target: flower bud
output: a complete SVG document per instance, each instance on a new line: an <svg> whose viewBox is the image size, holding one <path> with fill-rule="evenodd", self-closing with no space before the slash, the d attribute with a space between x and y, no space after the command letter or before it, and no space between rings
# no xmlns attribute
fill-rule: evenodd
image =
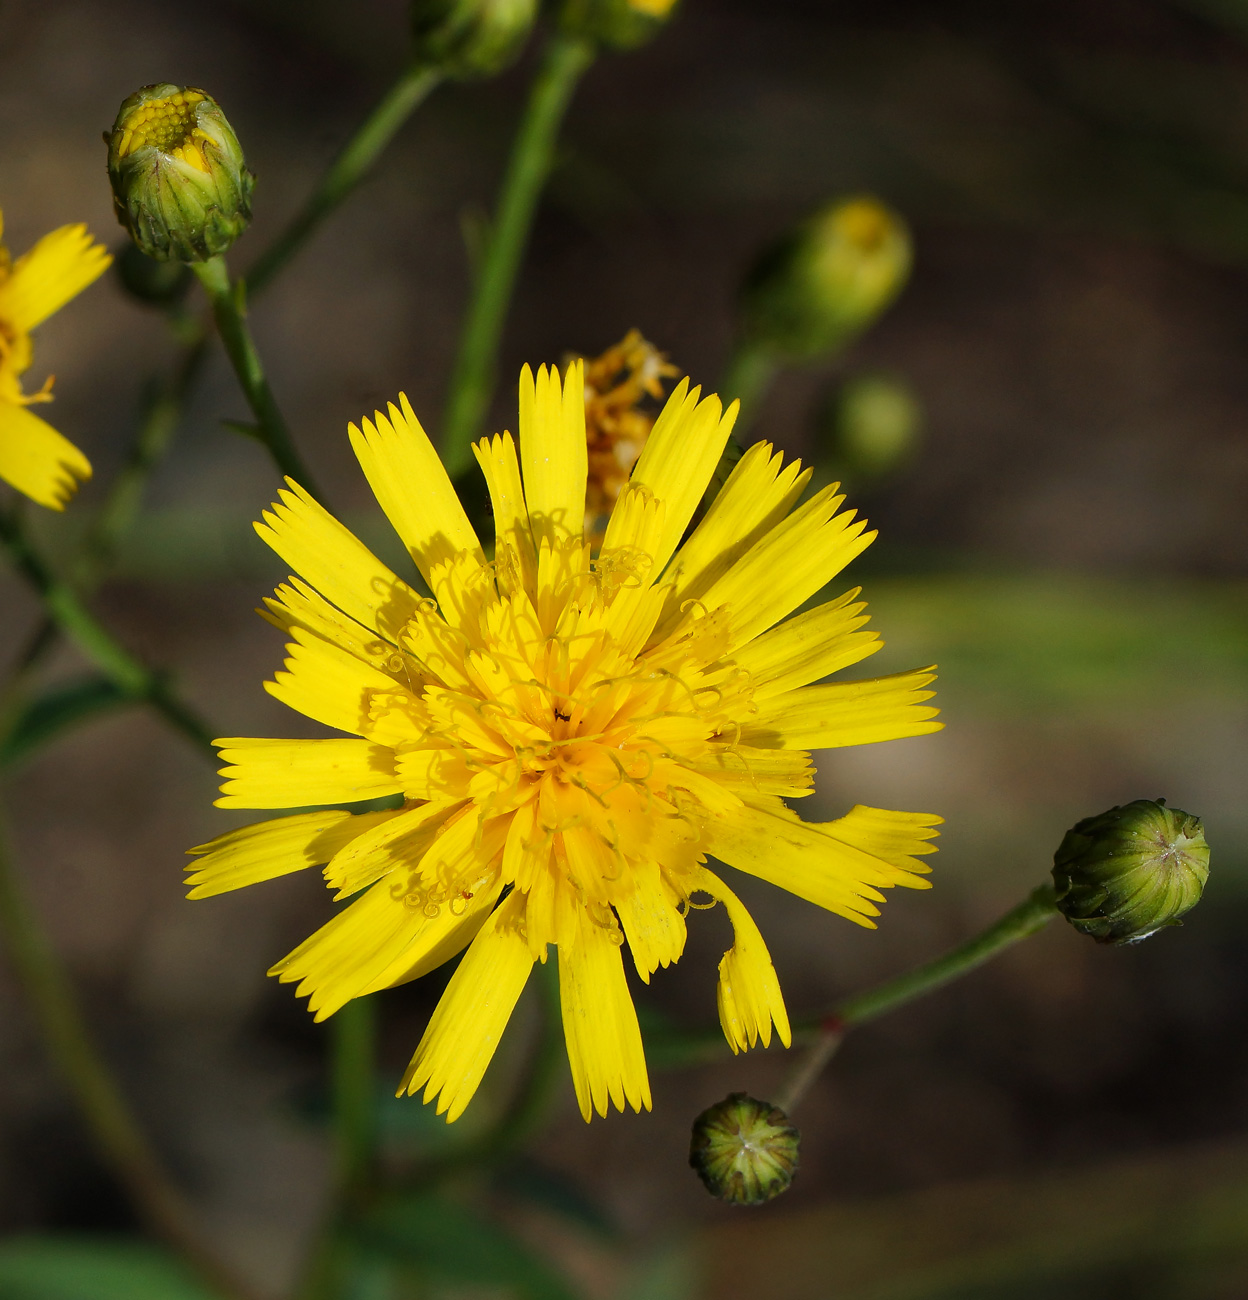
<svg viewBox="0 0 1248 1300"><path fill-rule="evenodd" d="M741 301L746 339L792 361L808 359L846 344L869 326L895 298L907 280L913 260L909 231L901 218L873 197L858 197L836 202L824 208L762 254L745 281Z"/></svg>
<svg viewBox="0 0 1248 1300"><path fill-rule="evenodd" d="M254 177L245 165L240 145L218 104L203 91L166 83L145 87L123 102L111 133L106 134L109 173L118 218L143 253L155 260L204 261L225 251L248 225Z"/></svg>
<svg viewBox="0 0 1248 1300"><path fill-rule="evenodd" d="M564 0L559 21L563 30L605 47L620 50L632 49L650 40L670 20L677 6L677 0Z"/></svg>
<svg viewBox="0 0 1248 1300"><path fill-rule="evenodd" d="M1166 926L1173 925L1199 902L1208 877L1210 853L1199 818L1164 806L1164 800L1137 800L1082 821L1066 833L1056 853L1053 871L1057 907L1076 929L1104 944L1124 944L1140 941Z"/></svg>
<svg viewBox="0 0 1248 1300"><path fill-rule="evenodd" d="M828 413L829 459L835 462L836 470L859 482L876 481L901 467L916 451L921 434L922 410L911 388L902 379L882 373L868 373L852 377L841 386Z"/></svg>
<svg viewBox="0 0 1248 1300"><path fill-rule="evenodd" d="M410 11L416 58L456 79L491 76L501 71L517 57L535 22L538 0L413 0Z"/></svg>
<svg viewBox="0 0 1248 1300"><path fill-rule="evenodd" d="M800 1134L781 1110L742 1093L735 1093L705 1111L694 1122L689 1162L711 1194L730 1203L745 1206L763 1204L787 1190L798 1168Z"/></svg>

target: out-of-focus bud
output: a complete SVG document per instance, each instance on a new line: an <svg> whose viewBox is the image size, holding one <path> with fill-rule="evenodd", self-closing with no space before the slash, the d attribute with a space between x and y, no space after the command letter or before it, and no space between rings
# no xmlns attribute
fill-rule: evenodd
<svg viewBox="0 0 1248 1300"><path fill-rule="evenodd" d="M1055 855L1054 874L1057 907L1076 929L1104 944L1125 944L1140 941L1166 926L1173 925L1199 902L1208 877L1210 853L1200 819L1179 810L1165 807L1163 800L1137 800L1082 821L1067 832Z"/></svg>
<svg viewBox="0 0 1248 1300"><path fill-rule="evenodd" d="M829 460L834 461L838 472L858 482L876 481L903 465L915 452L921 435L922 409L912 389L901 378L881 373L870 373L856 376L846 381L835 395L828 411Z"/></svg>
<svg viewBox="0 0 1248 1300"><path fill-rule="evenodd" d="M459 79L491 76L503 70L517 57L535 22L538 0L413 0L410 10L415 57L451 77Z"/></svg>
<svg viewBox="0 0 1248 1300"><path fill-rule="evenodd" d="M912 245L908 229L901 217L872 196L840 200L820 210L787 236L763 252L747 277L740 297L747 340L792 361L807 359L843 346L869 326L895 298L907 280L912 265Z"/></svg>
<svg viewBox="0 0 1248 1300"><path fill-rule="evenodd" d="M564 0L560 13L560 26L565 31L611 49L624 50L635 48L652 39L674 14L678 0Z"/></svg>
<svg viewBox="0 0 1248 1300"><path fill-rule="evenodd" d="M175 261L154 261L131 242L119 249L115 261L116 272L123 286L129 294L142 302L156 306L168 306L180 300L187 290L193 278L192 273L185 264Z"/></svg>
<svg viewBox="0 0 1248 1300"><path fill-rule="evenodd" d="M240 144L218 104L203 91L166 83L145 87L123 101L112 131L105 136L109 148L108 169L118 218L143 253L157 261L203 262L225 251L248 225L254 177L245 164Z"/></svg>
<svg viewBox="0 0 1248 1300"><path fill-rule="evenodd" d="M783 1111L741 1093L735 1093L705 1111L694 1122L689 1162L711 1194L732 1204L747 1206L762 1204L783 1193L790 1185L798 1167L800 1135Z"/></svg>

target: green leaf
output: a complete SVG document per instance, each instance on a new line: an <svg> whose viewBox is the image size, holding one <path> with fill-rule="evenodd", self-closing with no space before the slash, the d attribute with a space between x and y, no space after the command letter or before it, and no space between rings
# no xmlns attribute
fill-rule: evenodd
<svg viewBox="0 0 1248 1300"><path fill-rule="evenodd" d="M356 1229L361 1245L408 1265L421 1277L443 1282L485 1286L504 1287L527 1300L573 1300L573 1292L554 1269L487 1216L451 1201L435 1196L413 1196L391 1201L371 1213Z"/></svg>
<svg viewBox="0 0 1248 1300"><path fill-rule="evenodd" d="M0 745L0 768L12 767L60 733L79 723L135 702L133 697L126 694L110 681L97 675L57 685L25 704Z"/></svg>
<svg viewBox="0 0 1248 1300"><path fill-rule="evenodd" d="M139 1241L120 1238L63 1235L17 1237L0 1242L0 1296L5 1300L216 1300L213 1294L193 1279L178 1262L159 1249Z"/></svg>

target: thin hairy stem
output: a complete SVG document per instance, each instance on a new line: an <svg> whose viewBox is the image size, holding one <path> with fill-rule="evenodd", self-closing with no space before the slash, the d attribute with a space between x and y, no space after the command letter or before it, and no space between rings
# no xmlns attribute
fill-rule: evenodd
<svg viewBox="0 0 1248 1300"><path fill-rule="evenodd" d="M110 1071L91 1041L73 987L18 879L0 825L0 934L27 994L42 1037L51 1057L68 1083L99 1154L125 1188L148 1227L180 1253L214 1291L230 1300L252 1300L254 1293L212 1250L198 1232L196 1213L170 1179L135 1118Z"/></svg>
<svg viewBox="0 0 1248 1300"><path fill-rule="evenodd" d="M223 257L218 256L192 266L209 299L220 336L241 388L256 420L253 432L267 449L280 472L298 483L318 500L322 498L295 445L268 383L264 368L247 322L243 281L232 283Z"/></svg>
<svg viewBox="0 0 1248 1300"><path fill-rule="evenodd" d="M259 257L245 278L250 296L256 297L289 262L323 221L355 188L370 170L411 114L440 82L443 74L424 64L414 63L405 68L335 159L317 187L288 225Z"/></svg>
<svg viewBox="0 0 1248 1300"><path fill-rule="evenodd" d="M348 1204L366 1184L373 1165L375 1144L375 1065L377 1028L375 999L361 996L349 1002L331 1019L331 1074L335 1152L335 1180L340 1199Z"/></svg>
<svg viewBox="0 0 1248 1300"><path fill-rule="evenodd" d="M978 968L1008 948L1040 931L1057 913L1052 885L1037 888L1030 896L995 923L942 956L907 973L842 1001L827 1016L794 1028L817 1028L816 1036L778 1096L775 1104L787 1113L802 1099L838 1048L847 1031L916 1000Z"/></svg>
<svg viewBox="0 0 1248 1300"><path fill-rule="evenodd" d="M579 80L594 60L594 46L585 40L556 32L550 39L534 82L513 146L462 333L445 406L441 457L453 478L471 464L471 443L477 435L493 393L498 349L509 306L540 195L551 171L560 126Z"/></svg>

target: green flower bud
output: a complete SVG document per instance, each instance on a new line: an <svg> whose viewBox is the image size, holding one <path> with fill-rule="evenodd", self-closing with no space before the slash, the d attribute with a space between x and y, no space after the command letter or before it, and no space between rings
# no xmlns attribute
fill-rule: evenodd
<svg viewBox="0 0 1248 1300"><path fill-rule="evenodd" d="M841 347L866 329L896 297L908 278L912 262L911 238L903 219L872 197L858 197L831 203L763 253L748 275L740 297L746 338L790 361L808 359Z"/></svg>
<svg viewBox="0 0 1248 1300"><path fill-rule="evenodd" d="M1122 944L1140 941L1166 926L1173 925L1199 902L1208 877L1210 853L1199 818L1164 806L1164 800L1138 800L1082 821L1067 832L1055 855L1054 874L1057 907L1076 929L1104 944Z"/></svg>
<svg viewBox="0 0 1248 1300"><path fill-rule="evenodd" d="M105 136L109 148L108 168L117 216L143 253L154 260L204 261L225 251L249 224L253 174L246 168L240 144L219 106L203 91L166 83L144 87L122 103L113 130Z"/></svg>
<svg viewBox="0 0 1248 1300"><path fill-rule="evenodd" d="M538 0L413 0L410 10L416 57L456 79L491 76L501 71L517 57L535 22Z"/></svg>
<svg viewBox="0 0 1248 1300"><path fill-rule="evenodd" d="M188 289L193 278L192 272L185 264L174 261L156 261L149 257L132 242L126 244L118 251L114 265L117 275L126 291L141 302L157 306L167 306L179 301Z"/></svg>
<svg viewBox="0 0 1248 1300"><path fill-rule="evenodd" d="M857 375L846 381L837 393L829 413L830 459L849 477L863 481L878 480L903 465L914 453L919 443L922 423L922 410L912 390L902 379L880 373Z"/></svg>
<svg viewBox="0 0 1248 1300"><path fill-rule="evenodd" d="M711 1194L730 1203L745 1206L763 1204L787 1190L798 1168L800 1134L781 1110L741 1093L735 1093L700 1114L694 1123L689 1162Z"/></svg>
<svg viewBox="0 0 1248 1300"><path fill-rule="evenodd" d="M650 40L672 17L677 6L677 0L564 0L559 19L562 30L608 48L623 50L635 48Z"/></svg>

